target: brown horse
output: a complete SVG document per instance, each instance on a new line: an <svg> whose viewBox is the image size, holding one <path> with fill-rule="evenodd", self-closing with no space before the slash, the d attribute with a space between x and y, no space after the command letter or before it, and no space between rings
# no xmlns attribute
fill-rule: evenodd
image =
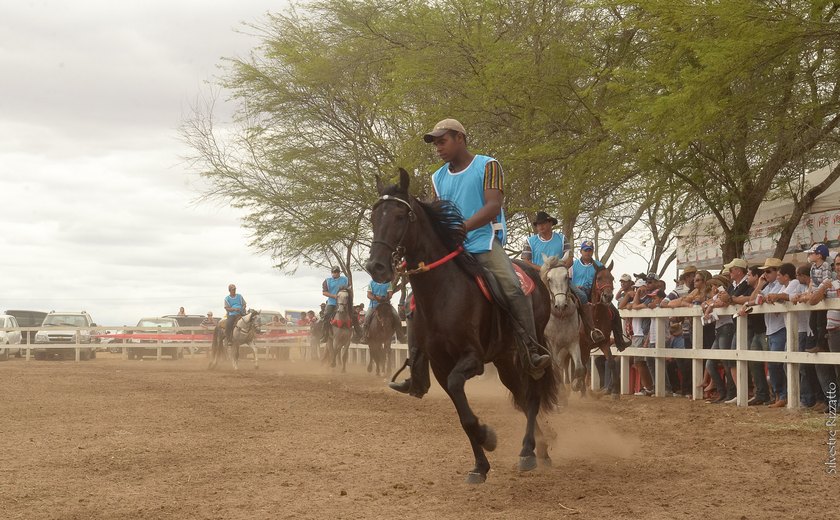
<svg viewBox="0 0 840 520"><path fill-rule="evenodd" d="M515 339L510 320L503 316L498 306L485 299L475 280L475 275L481 272L479 263L471 256L460 253L466 234L462 217L455 206L445 200L425 204L409 194L409 175L401 168L399 185L384 187L378 183L380 197L372 212L373 239L366 269L378 283L393 281L403 259L408 267L416 305L412 326L418 349L428 358L436 379L452 400L473 451L475 466L467 475L467 483L484 483L490 468L485 452L496 448L496 435L491 427L481 422L471 409L465 393L466 380L484 373L484 364L490 362L496 366L502 383L511 391L515 406L524 411L527 419L518 468L525 472L537 467L537 452L544 463L550 461L544 439L537 447L537 434L541 435L537 421L539 410L552 410L557 402L558 385L553 367L548 369L541 378L535 380L528 375L521 355L515 347ZM550 313L548 292L531 267L524 270L536 281L536 290L531 296L540 344L544 344L543 332Z"/></svg>
<svg viewBox="0 0 840 520"><path fill-rule="evenodd" d="M612 394L614 399L619 399L620 389L619 373L615 357L612 353L610 346L610 338L612 330L613 314L617 312L612 303L614 291L614 278L611 272L615 262L611 262L608 266L596 265L596 272L594 281L589 295L590 301L593 305L593 320L594 326L603 332L606 339L595 346L581 328L581 356L584 366L589 367L590 351L596 348L601 350L606 360L605 371L610 370L610 387L606 388L606 392ZM586 396L586 385L583 385L580 391L582 396Z"/></svg>
<svg viewBox="0 0 840 520"><path fill-rule="evenodd" d="M373 314L369 325L368 342L370 357L367 368L368 373L372 372L375 364L376 376L383 375L393 368L393 361L391 345L395 331L399 337L403 337L402 326L395 311L390 303L384 302L378 304L374 309L369 311Z"/></svg>

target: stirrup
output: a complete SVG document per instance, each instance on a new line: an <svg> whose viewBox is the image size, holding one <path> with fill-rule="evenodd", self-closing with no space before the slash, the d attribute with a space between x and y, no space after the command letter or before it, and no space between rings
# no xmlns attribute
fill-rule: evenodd
<svg viewBox="0 0 840 520"><path fill-rule="evenodd" d="M600 343L606 340L606 336L598 328L593 328L590 332L590 338L595 344Z"/></svg>

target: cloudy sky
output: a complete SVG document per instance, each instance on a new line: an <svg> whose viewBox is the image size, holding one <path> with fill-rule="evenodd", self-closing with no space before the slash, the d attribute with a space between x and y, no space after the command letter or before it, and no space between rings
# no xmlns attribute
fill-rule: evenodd
<svg viewBox="0 0 840 520"><path fill-rule="evenodd" d="M100 325L134 324L140 317L174 313L183 305L189 313L221 312L227 284L233 281L252 307L277 310L317 308L322 299L319 288L324 273L303 267L293 278L271 269L271 259L247 249L247 233L239 227L239 213L219 204L197 203L200 181L181 159L188 152L178 138L178 127L198 97L208 92L207 82L218 76L221 57L245 56L258 40L241 32L243 22L260 21L268 11L282 10L286 2L259 0L200 2L195 0L93 1L32 0L0 4L0 281L0 309L87 310ZM356 273L357 289L370 277Z"/></svg>

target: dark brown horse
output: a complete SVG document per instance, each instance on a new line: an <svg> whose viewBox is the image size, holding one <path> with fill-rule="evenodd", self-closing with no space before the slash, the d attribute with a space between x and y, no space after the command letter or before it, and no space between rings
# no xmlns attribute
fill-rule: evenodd
<svg viewBox="0 0 840 520"><path fill-rule="evenodd" d="M612 353L609 341L612 329L613 312L617 312L612 305L612 300L614 292L614 278L612 274L614 263L612 262L607 266L596 266L595 278L589 295L590 301L593 305L593 320L594 326L603 332L606 339L595 346L581 328L581 339L582 360L585 366L589 367L590 349L599 348L605 357L605 370L611 371L611 380L610 387L605 390L616 398L620 395L619 382L619 373L615 357ZM581 389L581 394L586 396L586 384Z"/></svg>
<svg viewBox="0 0 840 520"><path fill-rule="evenodd" d="M535 448L544 462L550 462L544 440L537 446L537 416L540 410L551 410L556 405L558 388L555 372L549 368L539 380L529 377L515 348L513 331L496 306L485 299L473 277L481 269L473 257L457 253L452 261L436 262L459 250L465 238L463 218L454 206L445 200L426 204L409 195L409 175L401 168L399 185L386 187L378 183L380 198L372 210L373 240L366 268L376 282L393 281L398 264L404 259L408 267L416 305L412 326L418 347L427 356L436 379L453 401L463 428L469 438L476 464L467 476L467 483L483 483L490 468L485 452L496 448L496 435L491 427L482 423L470 408L464 389L467 380L483 373L485 363L494 362L502 382L512 393L515 406L525 412L527 423L520 453L519 469L523 471L534 469L538 463ZM548 292L533 269L527 268L526 272L536 281L537 288L531 296L540 343L544 344L543 331L551 313ZM412 270L418 266L435 262L436 267L428 270Z"/></svg>

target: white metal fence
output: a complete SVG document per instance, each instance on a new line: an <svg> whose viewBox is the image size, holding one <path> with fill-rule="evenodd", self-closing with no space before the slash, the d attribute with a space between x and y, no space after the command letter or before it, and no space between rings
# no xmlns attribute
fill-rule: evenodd
<svg viewBox="0 0 840 520"><path fill-rule="evenodd" d="M620 310L621 318L652 318L651 327L656 327L655 348L628 348L619 353L613 346L613 354L620 357L620 389L623 394L630 394L630 357L655 357L655 396L665 396L666 359L690 359L692 368L691 386L693 399L702 399L702 380L705 360L734 360L736 365L737 406L747 406L748 396L748 365L749 361L782 363L785 367L788 397L788 408L799 408L800 387L799 364L821 364L840 365L840 353L821 352L816 354L799 351L797 312L840 310L840 300L828 300L815 305L785 303L765 304L752 307L754 314L785 313L786 335L786 349L782 352L749 350L748 342L747 319L736 319L735 346L734 350L703 349L703 339L702 310L698 307L648 309L644 310ZM669 320L673 317L687 317L692 319L692 348L681 349L665 348ZM593 389L601 385L594 364L597 353L591 357L591 385ZM739 307L731 306L715 309L717 316L734 315Z"/></svg>

